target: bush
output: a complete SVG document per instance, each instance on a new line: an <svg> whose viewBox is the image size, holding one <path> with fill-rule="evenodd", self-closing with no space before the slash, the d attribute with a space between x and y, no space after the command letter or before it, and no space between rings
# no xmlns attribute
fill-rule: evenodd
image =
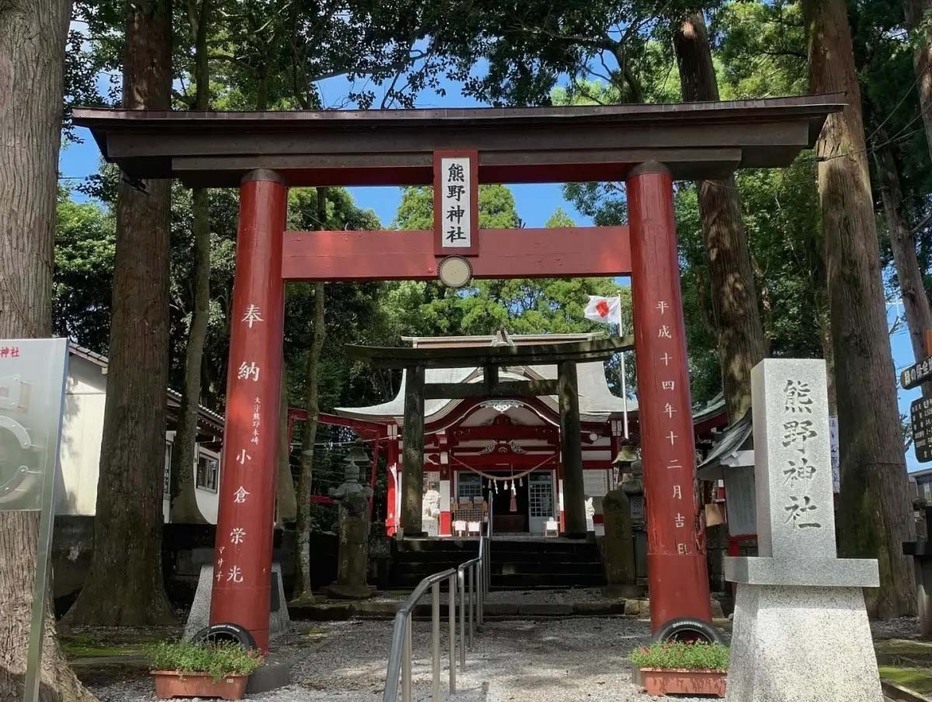
<svg viewBox="0 0 932 702"><path fill-rule="evenodd" d="M729 649L718 643L670 641L655 643L648 647L641 647L631 652L629 658L634 665L639 668L726 671L729 663Z"/></svg>
<svg viewBox="0 0 932 702"><path fill-rule="evenodd" d="M182 673L196 673L209 674L215 681L231 675L250 675L262 665L263 657L259 651L247 650L232 642L201 643L183 642L162 642L146 648L146 653L153 670L176 671Z"/></svg>

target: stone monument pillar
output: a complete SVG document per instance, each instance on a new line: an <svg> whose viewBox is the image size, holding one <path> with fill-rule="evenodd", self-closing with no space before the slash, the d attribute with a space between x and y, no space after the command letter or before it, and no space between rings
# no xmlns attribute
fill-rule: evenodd
<svg viewBox="0 0 932 702"><path fill-rule="evenodd" d="M602 500L605 533L603 539L603 561L607 584L602 593L607 597L631 597L640 594L636 584L635 554L629 501L626 494L620 488L608 492Z"/></svg>
<svg viewBox="0 0 932 702"><path fill-rule="evenodd" d="M331 597L346 599L365 599L373 594L374 588L367 585L369 526L369 511L368 500L372 493L372 489L359 483L360 470L357 461L365 463L368 459L362 449L354 447L346 458L344 482L338 488L330 490L331 496L339 502L339 527L338 574L337 581L328 588Z"/></svg>
<svg viewBox="0 0 932 702"><path fill-rule="evenodd" d="M882 702L883 698L862 589L880 585L876 560L838 559L836 550L825 363L820 360L771 360L763 361L752 370L753 415L758 545L759 557L725 559L725 579L738 583L726 700L730 702Z"/></svg>

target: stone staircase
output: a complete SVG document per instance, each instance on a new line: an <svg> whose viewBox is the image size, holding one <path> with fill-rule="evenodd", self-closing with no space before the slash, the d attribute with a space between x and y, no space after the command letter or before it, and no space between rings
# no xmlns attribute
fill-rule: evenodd
<svg viewBox="0 0 932 702"><path fill-rule="evenodd" d="M590 542L565 539L534 540L517 538L511 540L506 537L493 537L491 544L491 586L493 590L522 590L597 587L604 585L605 581L599 553L596 545ZM478 541L466 539L412 539L394 543L393 564L389 587L411 589L426 576L448 568L453 568L478 554Z"/></svg>

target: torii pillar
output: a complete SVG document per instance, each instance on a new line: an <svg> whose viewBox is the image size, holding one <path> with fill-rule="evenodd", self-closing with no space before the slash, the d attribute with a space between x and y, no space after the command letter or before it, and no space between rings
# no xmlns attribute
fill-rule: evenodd
<svg viewBox="0 0 932 702"><path fill-rule="evenodd" d="M231 323L226 416L223 445L210 623L234 623L249 629L261 650L268 650L274 513L282 364L281 350L284 310L284 285L282 275L282 251L287 205L287 185L276 172L257 169L244 175L240 187L240 204Z"/></svg>
<svg viewBox="0 0 932 702"><path fill-rule="evenodd" d="M695 450L675 226L672 177L667 167L652 161L634 168L626 178L632 259L632 293L646 517L648 533L648 577L652 629L656 631L672 619L683 617L701 618L711 623L711 606L703 526L696 491Z"/></svg>

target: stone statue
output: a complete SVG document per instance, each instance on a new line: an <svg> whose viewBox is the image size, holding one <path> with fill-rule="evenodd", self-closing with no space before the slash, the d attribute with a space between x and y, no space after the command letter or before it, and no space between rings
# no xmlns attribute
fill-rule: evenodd
<svg viewBox="0 0 932 702"><path fill-rule="evenodd" d="M367 584L369 525L369 499L372 494L372 488L359 484L360 470L356 462L369 460L360 447L354 447L346 457L344 481L338 488L330 490L330 494L339 504L339 540L337 581L329 587L329 593L332 597L346 599L364 599L373 595L374 589Z"/></svg>

